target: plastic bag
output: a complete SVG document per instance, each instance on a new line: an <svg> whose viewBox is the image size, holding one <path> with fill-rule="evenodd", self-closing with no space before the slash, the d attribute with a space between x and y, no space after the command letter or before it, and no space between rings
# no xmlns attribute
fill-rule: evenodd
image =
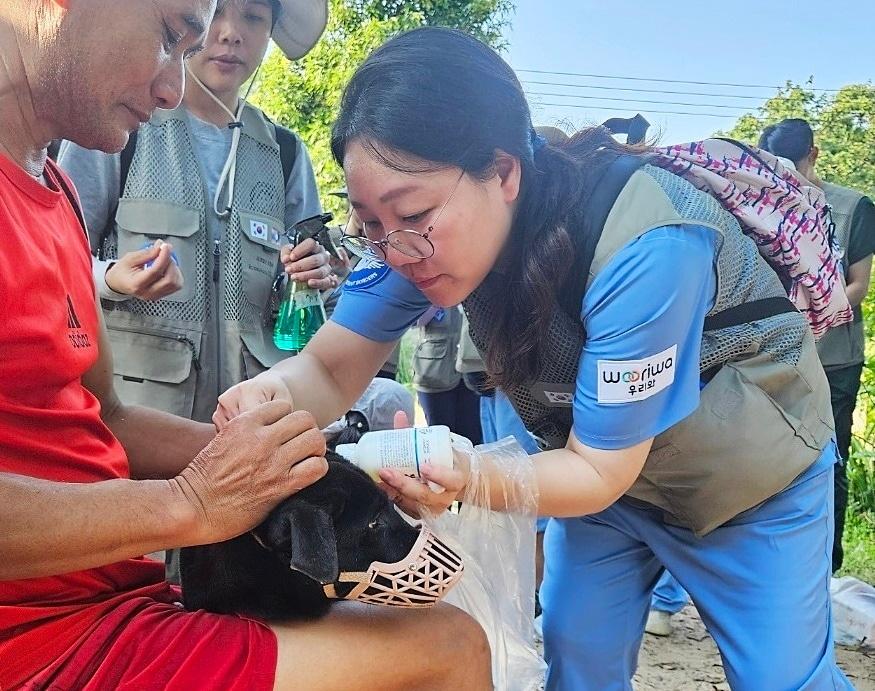
<svg viewBox="0 0 875 691"><path fill-rule="evenodd" d="M831 578L830 590L835 637L836 642L843 645L868 647L875 649L875 587L853 577Z"/></svg>
<svg viewBox="0 0 875 691"><path fill-rule="evenodd" d="M532 691L541 687L545 665L536 647L534 638L535 552L535 524L537 508L537 487L531 458L512 437L497 442L463 449L454 444L454 449L468 457L471 467L471 476L458 513L446 512L437 517L424 517L424 521L462 556L466 569L461 579L444 600L467 612L480 623L490 642L494 687L502 691ZM506 511L490 511L485 470L493 477L502 477Z"/></svg>

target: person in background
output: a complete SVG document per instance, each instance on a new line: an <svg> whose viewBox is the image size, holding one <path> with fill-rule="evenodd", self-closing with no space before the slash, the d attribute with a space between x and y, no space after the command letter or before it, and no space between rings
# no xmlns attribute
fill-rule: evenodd
<svg viewBox="0 0 875 691"><path fill-rule="evenodd" d="M464 319L460 307L435 308L425 313L414 328L416 346L413 356L413 384L429 425L445 425L453 432L466 437L476 445L482 442L480 418L480 397L467 386L456 366Z"/></svg>
<svg viewBox="0 0 875 691"><path fill-rule="evenodd" d="M669 571L665 570L657 582L652 595L650 609L644 631L655 636L666 637L672 634L672 617L683 609L689 603L689 596L677 580Z"/></svg>
<svg viewBox="0 0 875 691"><path fill-rule="evenodd" d="M395 414L401 412L410 420L414 419L415 411L413 395L403 385L390 379L378 377L372 381L359 399L344 416L324 429L329 447L334 447L339 444L357 443L362 436L368 432L394 429Z"/></svg>
<svg viewBox="0 0 875 691"><path fill-rule="evenodd" d="M844 462L835 471L835 528L832 552L832 569L835 573L841 568L844 557L842 543L848 496L847 463L850 454L853 418L865 357L865 340L862 303L869 291L873 254L875 250L875 206L870 198L858 191L825 181L817 174L816 165L819 153L810 124L802 118L789 118L765 127L759 141L760 148L791 161L802 176L822 189L830 206L837 242L844 252L843 262L847 295L854 312L853 322L830 329L817 344L817 350L829 381L838 448Z"/></svg>

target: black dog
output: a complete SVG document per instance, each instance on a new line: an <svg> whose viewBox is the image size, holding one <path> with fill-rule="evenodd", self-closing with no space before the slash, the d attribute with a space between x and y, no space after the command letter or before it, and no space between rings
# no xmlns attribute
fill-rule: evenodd
<svg viewBox="0 0 875 691"><path fill-rule="evenodd" d="M316 618L326 613L333 601L324 594L323 585L336 582L341 571L365 572L373 561L395 563L409 553L420 533L398 514L393 504L368 475L335 453L327 452L329 470L325 477L280 503L255 531L222 543L185 548L181 552L181 581L184 605L189 610L205 609L213 612L246 614L268 619L283 618ZM347 595L356 584L336 584L337 596Z"/></svg>

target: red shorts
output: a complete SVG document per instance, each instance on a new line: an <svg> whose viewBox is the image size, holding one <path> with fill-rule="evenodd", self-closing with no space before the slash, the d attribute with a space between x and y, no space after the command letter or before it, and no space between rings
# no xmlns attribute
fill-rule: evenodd
<svg viewBox="0 0 875 691"><path fill-rule="evenodd" d="M46 689L100 691L138 691L220 689L224 691L268 691L273 688L277 657L277 641L274 633L263 623L238 616L185 611L173 601L179 596L177 591L164 586L158 593L126 599L104 614L84 636L59 659L20 687L29 691Z"/></svg>

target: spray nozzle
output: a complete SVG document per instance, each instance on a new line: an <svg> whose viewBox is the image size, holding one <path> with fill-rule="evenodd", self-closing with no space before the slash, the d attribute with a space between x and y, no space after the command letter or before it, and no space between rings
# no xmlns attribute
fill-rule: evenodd
<svg viewBox="0 0 875 691"><path fill-rule="evenodd" d="M287 234L293 243L297 244L309 238L313 238L319 244L335 259L340 259L339 253L330 236L329 229L326 224L332 220L333 216L329 213L326 213L308 218L298 222L293 227Z"/></svg>

